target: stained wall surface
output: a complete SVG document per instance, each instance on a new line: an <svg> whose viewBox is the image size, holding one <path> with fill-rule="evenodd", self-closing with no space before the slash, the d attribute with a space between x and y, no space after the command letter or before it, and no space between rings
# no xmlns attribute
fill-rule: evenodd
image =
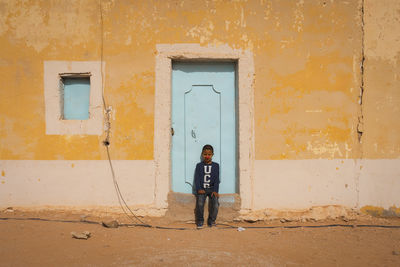
<svg viewBox="0 0 400 267"><path fill-rule="evenodd" d="M399 77L400 71L400 2L392 0L379 2L366 0L364 11L364 54L365 58L364 67L364 89L362 109L363 121L362 157L366 159L366 163L360 178L360 206L364 208L369 205L386 208L390 207L394 208L399 207L399 198L397 193L399 189L400 179L399 165L400 147L400 81Z"/></svg>
<svg viewBox="0 0 400 267"><path fill-rule="evenodd" d="M363 147L363 151L364 157L374 159L394 159L399 158L400 150L400 122L399 118L400 114L400 85L399 80L400 66L400 18L399 14L400 10L400 3L397 1L385 1L381 3L374 1L366 1L365 16L365 43L364 47L365 59L364 78L365 76L363 115L364 113L364 129L365 133Z"/></svg>
<svg viewBox="0 0 400 267"><path fill-rule="evenodd" d="M21 205L108 206L117 205L106 150L103 143L107 135L106 130L100 135L46 134L44 61L72 61L102 62L101 82L105 103L110 112L110 158L121 168L116 168L116 175L123 181L125 194L131 205L158 210L166 207L166 199L161 204L154 202L159 189L154 174L157 163L154 158L155 87L157 44L198 44L205 47L226 46L248 52L253 56L254 72L252 88L254 97L252 159L251 186L246 184L242 209L285 208L306 208L311 206L334 204L359 208L369 205L387 208L400 203L400 198L393 192L400 190L400 164L399 79L399 5L397 1L345 0L295 1L284 0L192 1L114 1L110 0L38 1L0 0L0 170L0 206ZM168 193L170 177L165 177L161 190ZM108 196L100 200L99 191Z"/></svg>

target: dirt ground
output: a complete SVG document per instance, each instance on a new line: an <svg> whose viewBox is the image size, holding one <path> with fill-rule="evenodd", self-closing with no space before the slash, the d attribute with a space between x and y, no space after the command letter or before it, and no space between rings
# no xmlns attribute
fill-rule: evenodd
<svg viewBox="0 0 400 267"><path fill-rule="evenodd" d="M78 221L83 220L100 222L110 220L112 217L89 216L83 214L68 212L24 212L16 210L11 212L0 212L0 266L133 266L137 265L152 266L179 266L183 265L196 266L365 266L400 266L400 219L396 218L392 219L364 218L354 221L325 221L301 223L262 222L251 223L239 222L226 222L236 227L230 229L225 225L197 230L194 224L189 222L175 222L161 218L142 218L146 223L171 227L183 227L187 230L174 230L140 227L130 227L106 228L99 224L90 224ZM86 240L72 238L71 232L82 232L89 231L92 236ZM398 228L366 227L361 225L374 225L399 226ZM129 223L129 220L121 215L117 220L121 223ZM338 224L347 226L316 227L330 224ZM44 218L52 221L31 220L31 218ZM239 232L237 227L246 229ZM62 222L66 220L70 220L78 222ZM270 228L250 228L252 227L272 227ZM297 228L287 228L301 226Z"/></svg>

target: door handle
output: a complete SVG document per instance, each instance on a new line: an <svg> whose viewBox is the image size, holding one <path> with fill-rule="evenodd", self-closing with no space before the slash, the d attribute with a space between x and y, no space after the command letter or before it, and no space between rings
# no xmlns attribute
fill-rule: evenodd
<svg viewBox="0 0 400 267"><path fill-rule="evenodd" d="M174 128L171 128L171 135L174 136Z"/></svg>
<svg viewBox="0 0 400 267"><path fill-rule="evenodd" d="M193 129L192 128L191 134L193 138L196 138L196 135Z"/></svg>

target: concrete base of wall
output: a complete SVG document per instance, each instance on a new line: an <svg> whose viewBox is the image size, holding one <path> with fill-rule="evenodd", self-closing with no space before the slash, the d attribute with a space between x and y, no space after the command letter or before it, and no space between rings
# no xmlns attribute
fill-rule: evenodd
<svg viewBox="0 0 400 267"><path fill-rule="evenodd" d="M366 205L378 206L387 209L393 206L400 206L400 167L400 159L368 160L355 160L351 159L345 160L338 159L332 160L319 160L255 160L254 198L252 210L258 210L267 208L280 209L305 209L313 206L340 205L346 207L359 209Z"/></svg>
<svg viewBox="0 0 400 267"><path fill-rule="evenodd" d="M327 206L316 206L306 209L279 210L275 209L268 209L248 211L242 211L240 216L237 217L236 220L241 221L253 222L260 221L268 221L279 220L282 222L296 222L317 221L329 219L334 220L340 219L344 221L354 220L358 218L359 214L357 210L352 209L337 205L329 205Z"/></svg>
<svg viewBox="0 0 400 267"><path fill-rule="evenodd" d="M245 207L237 195L221 195L222 208L230 208L236 212L241 208L242 214L261 211L265 215L264 211L270 209L281 211L289 210L300 211L318 206L337 206L352 210L368 210L380 214L390 214L384 210L396 211L400 205L400 159L386 160L333 160L259 160L255 161L251 190L245 196L251 196L251 202L248 198L245 202L253 204ZM30 208L77 209L116 211L120 210L108 161L82 161L2 160L0 164L0 207L4 208L9 206ZM154 161L118 161L113 161L117 182L126 202L138 215L149 216L163 216L168 209L163 206L157 206L155 201L157 190ZM174 193L164 200L168 205L170 214L189 214L187 220L193 220L194 196ZM169 191L169 181L165 181L161 191ZM225 214L234 214L228 210Z"/></svg>
<svg viewBox="0 0 400 267"><path fill-rule="evenodd" d="M111 171L109 161L96 160L92 161L88 160L71 161L57 160L46 161L42 160L2 160L0 164L1 175L0 180L0 206L5 207L10 206L37 207L50 206L55 209L94 209L107 210L113 206L116 210L120 209ZM165 214L165 209L158 209L154 204L154 193L155 189L154 174L154 161L130 161L116 160L112 161L116 178L121 192L128 205L139 212L147 215L156 214L161 215Z"/></svg>

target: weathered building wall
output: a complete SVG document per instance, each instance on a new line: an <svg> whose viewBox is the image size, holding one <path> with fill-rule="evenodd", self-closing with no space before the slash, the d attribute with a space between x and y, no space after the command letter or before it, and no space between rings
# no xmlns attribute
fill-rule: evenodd
<svg viewBox="0 0 400 267"><path fill-rule="evenodd" d="M241 186L244 209L283 208L303 208L315 205L339 204L348 207L378 206L386 208L400 204L400 199L394 193L400 189L398 160L400 153L399 120L398 42L399 23L397 14L400 8L396 1L283 1L105 1L14 1L0 1L0 85L0 153L0 206L23 205L110 206L117 205L106 151L102 143L107 135L46 135L44 84L46 80L44 64L51 61L94 61L103 63L102 83L106 105L111 106L110 153L123 192L131 206L159 209L166 207L165 193L169 191L170 177L166 176L161 184L156 182L155 171L160 163L154 157L155 116L155 92L157 44L198 44L203 47L229 47L252 55L254 72L253 82L254 110L250 119L253 131L248 179ZM156 201L158 192L163 192L161 202Z"/></svg>
<svg viewBox="0 0 400 267"><path fill-rule="evenodd" d="M275 45L273 49L265 53L260 53L255 57L262 71L257 71L255 95L256 109L256 152L254 194L253 205L257 210L270 205L277 208L304 208L316 205L341 204L347 206L355 206L357 201L355 174L355 159L359 157L359 143L357 137L357 127L359 107L358 102L360 78L361 45L362 41L360 1L306 1L304 2L286 2L289 6L279 5L272 11L279 20L270 32Z"/></svg>
<svg viewBox="0 0 400 267"><path fill-rule="evenodd" d="M360 206L364 209L370 209L369 205L375 206L379 209L400 206L398 194L400 186L400 119L400 82L399 78L400 70L399 65L400 61L400 1L388 0L379 2L366 0L364 11L364 32L365 36L364 47L365 60L364 65L364 89L362 109L363 119L362 155L364 159L360 179Z"/></svg>

